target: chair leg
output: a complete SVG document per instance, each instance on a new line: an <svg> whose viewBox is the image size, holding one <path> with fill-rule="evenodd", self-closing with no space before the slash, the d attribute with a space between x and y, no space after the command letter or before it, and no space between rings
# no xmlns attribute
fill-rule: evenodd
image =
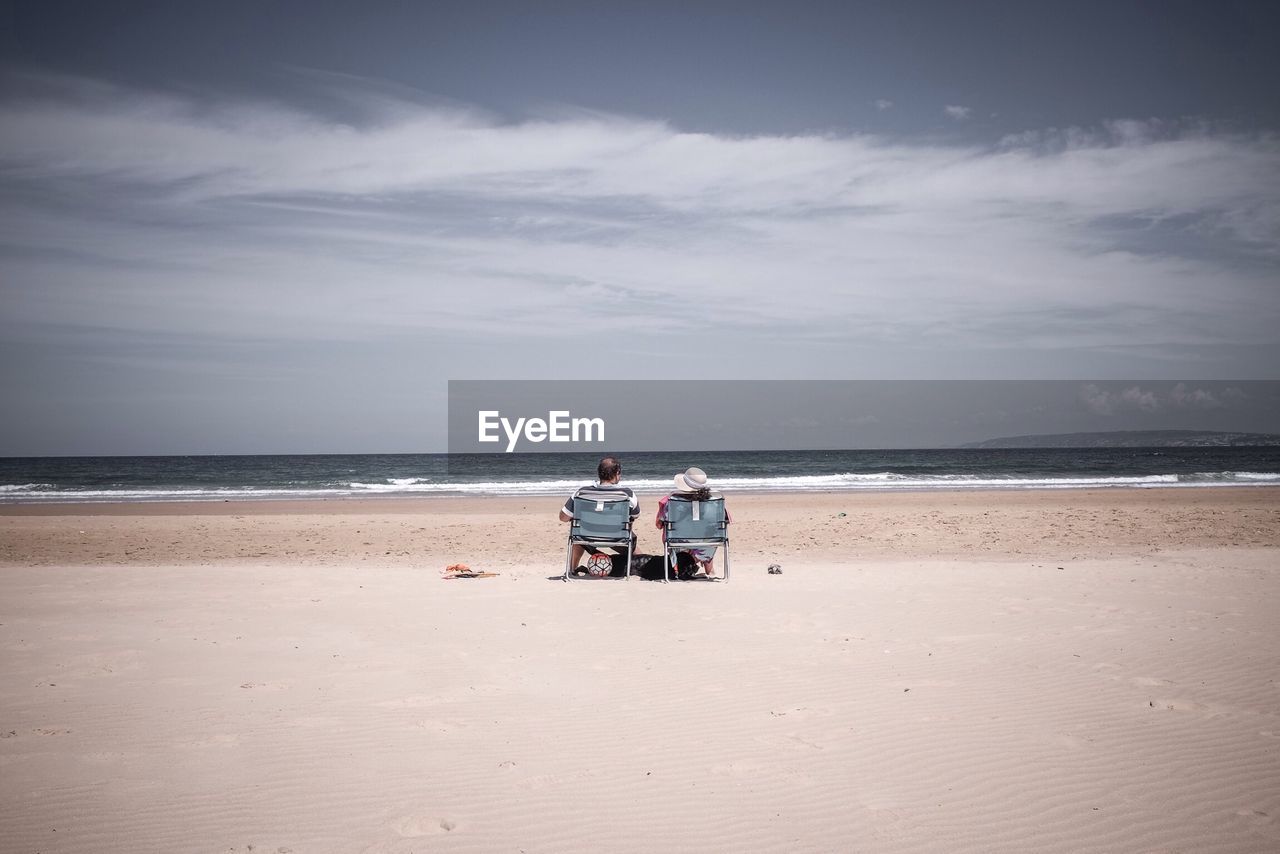
<svg viewBox="0 0 1280 854"><path fill-rule="evenodd" d="M724 574L723 578L726 583L728 582L730 573L730 568L729 545L727 539L724 543Z"/></svg>
<svg viewBox="0 0 1280 854"><path fill-rule="evenodd" d="M571 579L571 573L572 547L573 545L571 539L567 544L566 548L565 569L563 579L566 583Z"/></svg>

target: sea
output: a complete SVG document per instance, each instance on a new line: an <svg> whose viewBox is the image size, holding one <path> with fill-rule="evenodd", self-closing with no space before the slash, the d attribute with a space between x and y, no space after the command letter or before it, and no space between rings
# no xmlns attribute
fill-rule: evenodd
<svg viewBox="0 0 1280 854"><path fill-rule="evenodd" d="M0 503L204 501L436 496L533 496L565 494L593 479L598 455L577 453L537 453L533 454L379 454L0 458ZM715 488L724 492L970 490L1117 488L1189 488L1215 486L1280 486L1280 447L1242 447L982 449L666 452L621 453L624 483L642 492L670 491L674 474L696 464L706 471Z"/></svg>

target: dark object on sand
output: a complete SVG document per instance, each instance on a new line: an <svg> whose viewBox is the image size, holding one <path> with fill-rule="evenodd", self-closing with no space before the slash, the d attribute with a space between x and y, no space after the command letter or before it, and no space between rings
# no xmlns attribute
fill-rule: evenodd
<svg viewBox="0 0 1280 854"><path fill-rule="evenodd" d="M780 565L776 564L771 564L768 568L768 574L773 574L775 575L782 574L782 569Z"/></svg>
<svg viewBox="0 0 1280 854"><path fill-rule="evenodd" d="M642 578L646 580L659 581L663 580L665 569L664 555L633 554L631 566L631 574ZM686 552L678 552L675 571L677 579L685 580L692 578L699 568L693 557Z"/></svg>

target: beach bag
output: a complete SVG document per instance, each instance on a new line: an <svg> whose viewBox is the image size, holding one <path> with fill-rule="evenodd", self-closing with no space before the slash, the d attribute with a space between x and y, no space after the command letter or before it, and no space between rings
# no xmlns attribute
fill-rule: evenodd
<svg viewBox="0 0 1280 854"><path fill-rule="evenodd" d="M682 551L676 553L676 577L681 580L690 580L701 567L696 560L689 552Z"/></svg>
<svg viewBox="0 0 1280 854"><path fill-rule="evenodd" d="M657 581L663 579L665 568L664 555L635 554L632 559L631 568L631 574L647 580ZM678 552L674 576L685 581L690 578L698 571L698 564L688 552Z"/></svg>

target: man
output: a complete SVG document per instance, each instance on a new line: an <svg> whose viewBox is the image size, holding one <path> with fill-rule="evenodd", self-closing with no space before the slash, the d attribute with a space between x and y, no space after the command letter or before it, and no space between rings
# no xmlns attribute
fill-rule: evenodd
<svg viewBox="0 0 1280 854"><path fill-rule="evenodd" d="M582 487L567 499L559 513L560 522L570 522L573 518L573 501L575 497L593 498L598 496L607 497L615 497L620 493L626 496L630 505L629 515L633 521L639 514L639 502L631 488L619 485L621 470L620 462L610 455L600 460L597 470L598 479L595 484ZM576 568L581 561L585 549L585 545L574 543L570 566Z"/></svg>

